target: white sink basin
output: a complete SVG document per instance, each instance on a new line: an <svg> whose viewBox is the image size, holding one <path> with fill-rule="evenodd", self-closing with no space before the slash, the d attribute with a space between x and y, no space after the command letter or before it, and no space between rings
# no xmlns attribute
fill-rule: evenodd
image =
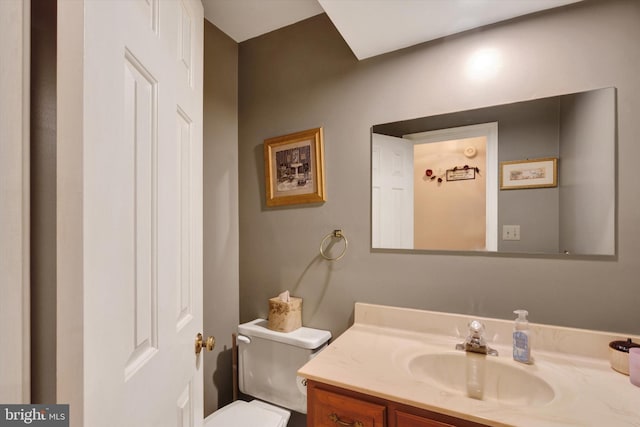
<svg viewBox="0 0 640 427"><path fill-rule="evenodd" d="M555 396L553 388L545 381L527 370L534 370L536 366L516 366L517 362L502 360L496 357L455 351L455 352L420 354L408 360L407 368L413 377L431 384L436 387L455 394L459 394L483 400L491 400L506 404L513 405L539 406L551 402Z"/></svg>

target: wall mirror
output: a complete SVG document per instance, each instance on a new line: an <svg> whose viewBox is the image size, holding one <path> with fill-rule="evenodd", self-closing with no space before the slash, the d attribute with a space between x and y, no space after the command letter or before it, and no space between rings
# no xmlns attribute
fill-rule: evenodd
<svg viewBox="0 0 640 427"><path fill-rule="evenodd" d="M371 156L371 181L372 249L385 249L588 255L615 255L616 88L594 90L376 125L372 129Z"/></svg>

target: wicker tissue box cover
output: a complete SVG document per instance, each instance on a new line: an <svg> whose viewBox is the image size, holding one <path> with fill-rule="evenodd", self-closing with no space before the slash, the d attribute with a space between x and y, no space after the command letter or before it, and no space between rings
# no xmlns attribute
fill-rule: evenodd
<svg viewBox="0 0 640 427"><path fill-rule="evenodd" d="M267 327L272 330L283 332L290 332L299 328L302 326L301 316L302 312L302 298L290 297L290 301L287 302L283 301L278 297L269 299L269 308L268 323Z"/></svg>

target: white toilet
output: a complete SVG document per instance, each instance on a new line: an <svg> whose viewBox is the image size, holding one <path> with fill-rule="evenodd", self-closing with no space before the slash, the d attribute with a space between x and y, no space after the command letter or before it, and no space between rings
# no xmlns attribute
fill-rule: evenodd
<svg viewBox="0 0 640 427"><path fill-rule="evenodd" d="M288 333L276 332L267 328L267 321L261 318L238 326L238 378L240 392L257 399L250 402L238 400L216 411L205 419L204 427L286 427L290 416L290 410L306 414L306 383L303 378L297 376L297 370L326 346L331 336L331 332L303 327Z"/></svg>

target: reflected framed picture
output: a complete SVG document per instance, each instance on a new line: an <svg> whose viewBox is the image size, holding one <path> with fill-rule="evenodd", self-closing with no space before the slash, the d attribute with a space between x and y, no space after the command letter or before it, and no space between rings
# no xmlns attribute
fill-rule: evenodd
<svg viewBox="0 0 640 427"><path fill-rule="evenodd" d="M267 139L264 142L265 182L266 206L271 207L299 204L318 203L326 201L324 174L323 143L323 132L321 127Z"/></svg>
<svg viewBox="0 0 640 427"><path fill-rule="evenodd" d="M557 163L558 159L555 157L500 162L500 190L520 189L541 188L557 187Z"/></svg>

